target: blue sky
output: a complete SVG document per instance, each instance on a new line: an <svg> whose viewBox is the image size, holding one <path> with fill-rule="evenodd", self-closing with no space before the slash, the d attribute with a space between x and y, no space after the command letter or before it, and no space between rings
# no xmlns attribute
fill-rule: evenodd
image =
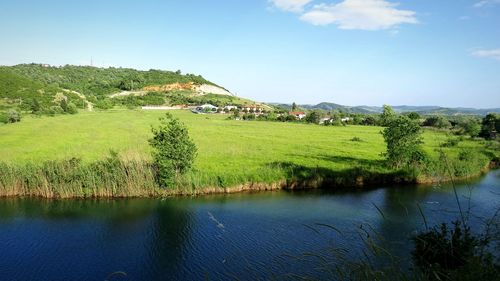
<svg viewBox="0 0 500 281"><path fill-rule="evenodd" d="M500 0L418 0L410 1L374 0L249 0L92 1L48 1L2 0L0 4L0 64L5 65L34 62L47 63L55 65L74 64L88 65L92 56L95 65L131 67L141 69L167 69L199 74L227 88L238 95L266 102L283 102L314 103L326 101L349 105L381 105L385 103L396 105L434 105L490 108L500 106Z"/></svg>

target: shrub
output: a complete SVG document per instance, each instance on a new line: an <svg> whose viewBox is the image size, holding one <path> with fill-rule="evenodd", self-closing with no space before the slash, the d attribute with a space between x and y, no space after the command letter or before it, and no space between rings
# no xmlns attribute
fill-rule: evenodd
<svg viewBox="0 0 500 281"><path fill-rule="evenodd" d="M353 137L351 140L351 141L356 142L362 142L361 138L357 137Z"/></svg>
<svg viewBox="0 0 500 281"><path fill-rule="evenodd" d="M178 176L187 172L192 166L197 153L196 146L189 136L188 131L184 124L179 121L179 119L175 118L168 112L163 118L160 118L160 126L157 128L152 127L153 138L148 141L153 150L152 154L155 164L158 170L158 182L163 187L169 187L174 185L175 180Z"/></svg>
<svg viewBox="0 0 500 281"><path fill-rule="evenodd" d="M107 110L112 108L113 106L112 102L108 100L99 100L95 103L95 107L103 110Z"/></svg>
<svg viewBox="0 0 500 281"><path fill-rule="evenodd" d="M47 114L52 116L56 114L60 114L64 113L64 110L59 106L52 106L48 108L45 112Z"/></svg>
<svg viewBox="0 0 500 281"><path fill-rule="evenodd" d="M74 114L78 113L78 111L76 105L74 103L70 102L71 103L68 103L67 107L66 112L70 114Z"/></svg>
<svg viewBox="0 0 500 281"><path fill-rule="evenodd" d="M436 227L425 232L419 234L413 238L416 247L412 253L412 257L415 264L424 274L428 280L492 280L498 276L499 267L493 264L491 254L484 250L489 244L489 237L479 236L474 235L468 226L462 225L460 221L455 221L451 230L445 222L438 228Z"/></svg>
<svg viewBox="0 0 500 281"><path fill-rule="evenodd" d="M422 142L422 130L417 122L405 116L399 116L398 118L394 119L389 123L388 127L384 129L382 133L387 146L386 158L390 165L395 168L400 168L404 166L409 167L413 164L423 163L426 157L421 147Z"/></svg>
<svg viewBox="0 0 500 281"><path fill-rule="evenodd" d="M19 122L21 121L21 117L20 113L15 110L12 109L7 112L7 117L8 123L14 123Z"/></svg>
<svg viewBox="0 0 500 281"><path fill-rule="evenodd" d="M424 121L424 126L428 126L437 128L441 129L445 129L451 127L451 123L445 117L441 116L431 116Z"/></svg>

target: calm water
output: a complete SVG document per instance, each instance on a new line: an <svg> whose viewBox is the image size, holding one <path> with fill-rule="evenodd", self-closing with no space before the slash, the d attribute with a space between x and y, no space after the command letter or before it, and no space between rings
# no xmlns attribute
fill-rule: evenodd
<svg viewBox="0 0 500 281"><path fill-rule="evenodd" d="M354 192L305 191L301 192L272 192L191 198L177 198L161 200L65 201L52 201L28 199L0 199L0 280L198 280L207 277L213 280L237 278L243 280L278 277L287 272L314 273L314 265L292 258L308 252L319 252L333 247L349 249L348 256L356 256L364 247L359 238L360 226L371 228L389 241L386 246L398 254L408 253L412 246L408 239L418 230L423 229L423 220L416 206L420 204L430 224L457 219L458 215L453 190L448 186L416 187L407 186ZM500 172L496 171L471 184L472 190L463 184L457 189L465 209L469 201L465 197L472 195L470 202L474 215L489 218L500 205ZM340 230L341 234L331 229L316 224L329 224ZM472 219L476 230L480 227L479 219Z"/></svg>

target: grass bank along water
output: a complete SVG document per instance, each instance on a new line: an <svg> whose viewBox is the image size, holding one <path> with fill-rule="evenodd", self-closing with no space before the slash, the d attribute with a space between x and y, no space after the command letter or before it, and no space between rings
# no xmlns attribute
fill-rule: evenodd
<svg viewBox="0 0 500 281"><path fill-rule="evenodd" d="M329 127L301 124L269 122L251 122L224 120L223 116L204 116L182 111L172 113L187 125L199 151L194 169L177 181L177 187L165 190L159 188L155 181L155 171L151 164L147 140L150 136L150 126L156 123L162 112L126 111L85 113L74 116L27 118L20 124L0 126L0 195L4 196L85 197L147 197L177 194L195 194L289 188L342 187L411 182L426 182L446 179L450 174L461 177L479 174L498 153L495 149L487 148L485 143L466 139L451 148L440 145L453 137L440 132L428 131L424 133L424 148L433 161L421 169L410 171L394 171L385 167L382 154L386 148L378 127L357 126ZM118 151L119 155L110 153L110 150ZM362 141L351 141L355 136ZM437 150L443 150L443 156Z"/></svg>

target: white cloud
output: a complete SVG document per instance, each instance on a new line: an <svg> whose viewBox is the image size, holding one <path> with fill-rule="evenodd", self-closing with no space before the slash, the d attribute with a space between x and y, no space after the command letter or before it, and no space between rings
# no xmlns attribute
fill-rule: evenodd
<svg viewBox="0 0 500 281"><path fill-rule="evenodd" d="M472 55L476 57L485 58L490 58L498 60L500 60L500 49L493 49L487 50L481 49L483 50L476 50L472 52Z"/></svg>
<svg viewBox="0 0 500 281"><path fill-rule="evenodd" d="M500 4L500 0L481 0L483 1L476 2L473 6L473 7L478 8L480 8L496 4Z"/></svg>
<svg viewBox="0 0 500 281"><path fill-rule="evenodd" d="M393 28L401 24L414 24L418 23L415 11L397 9L398 4L393 3L382 0L345 0L337 4L320 4L316 5L309 11L303 14L300 19L314 25L323 25L336 24L342 29L380 30Z"/></svg>
<svg viewBox="0 0 500 281"><path fill-rule="evenodd" d="M303 12L305 6L314 0L269 0L274 6L281 10L290 12L299 13Z"/></svg>

